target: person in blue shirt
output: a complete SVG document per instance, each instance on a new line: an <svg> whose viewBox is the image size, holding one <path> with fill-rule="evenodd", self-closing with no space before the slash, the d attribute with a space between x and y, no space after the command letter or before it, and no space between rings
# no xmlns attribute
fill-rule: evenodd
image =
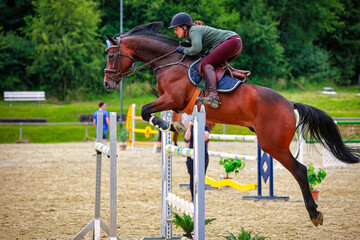
<svg viewBox="0 0 360 240"><path fill-rule="evenodd" d="M98 110L94 112L93 117L93 123L96 130L97 118L97 114L99 111L103 112L103 144L107 145L106 144L106 143L108 135L108 127L110 123L109 122L109 113L106 109L105 111L106 105L106 103L102 102L99 103L99 108Z"/></svg>
<svg viewBox="0 0 360 240"><path fill-rule="evenodd" d="M190 190L192 199L191 201L195 200L194 199L193 179L193 160L191 157L187 157L186 163L189 175L190 175ZM189 141L189 148L193 148L193 143L194 139L193 134L193 121L191 120L187 129L184 135L184 140ZM205 125L205 143L204 141L205 147L205 174L209 163L209 157L208 153L207 144L209 139L210 131L210 127L207 125Z"/></svg>

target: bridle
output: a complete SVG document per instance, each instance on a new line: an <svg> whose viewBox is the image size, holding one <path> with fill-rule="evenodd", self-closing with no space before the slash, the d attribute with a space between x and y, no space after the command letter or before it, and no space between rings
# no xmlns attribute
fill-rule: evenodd
<svg viewBox="0 0 360 240"><path fill-rule="evenodd" d="M121 56L127 57L131 59L134 65L136 63L136 59L134 57L121 53L120 50L121 37L117 37L117 45L112 45L105 49L105 52L107 52L112 48L116 48L118 52L114 55L115 59L115 69L113 69L105 68L104 71L105 75L111 80L117 83L117 84L128 75L131 73L136 72L153 63L154 62L159 60L172 54L176 52L176 50L172 51L161 56L138 67L135 67L135 69L129 70L124 73L122 71L122 65ZM167 64L163 66L161 66L153 70L156 72L156 70L160 68L177 64L183 64L182 61L185 56L185 54L181 60L174 63ZM106 73L115 73L117 77L112 77ZM120 70L116 69L118 68L118 62L120 62Z"/></svg>
<svg viewBox="0 0 360 240"><path fill-rule="evenodd" d="M120 47L121 39L120 37L117 37L117 45L112 45L105 49L105 52L108 52L110 48L115 48L117 49L117 53L114 55L115 59L115 69L111 69L105 68L104 71L105 75L110 79L118 84L125 76L133 72L134 72L134 70L128 71L124 73L122 73L122 65L121 56L127 57L134 61L132 62L135 63L136 61L134 57L124 54L123 55L120 51ZM107 74L108 73L115 73L117 77L113 77ZM120 62L120 70L116 69L118 68L118 62Z"/></svg>
<svg viewBox="0 0 360 240"><path fill-rule="evenodd" d="M154 62L155 62L172 54L177 52L177 50L176 49L167 53L144 64L131 70L129 70L124 73L122 71L122 67L121 56L127 57L131 59L134 65L136 63L136 59L134 57L124 54L120 52L120 47L121 37L117 37L117 45L112 45L107 48L106 48L105 52L108 52L110 48L117 48L117 53L113 56L116 57L115 62L115 69L111 69L105 68L104 70L105 76L106 76L117 84L122 80L128 75L134 72L136 72L148 66ZM157 91L155 90L154 83L156 72L160 69L171 66L177 65L181 65L185 67L186 68L192 68L183 63L183 61L186 55L184 53L180 60L170 63L159 66L153 69L154 71L153 77L152 80L152 88L153 92L156 97L160 97ZM117 77L112 77L106 73L115 73ZM120 70L117 69L119 60L120 62ZM193 69L193 71L197 71Z"/></svg>

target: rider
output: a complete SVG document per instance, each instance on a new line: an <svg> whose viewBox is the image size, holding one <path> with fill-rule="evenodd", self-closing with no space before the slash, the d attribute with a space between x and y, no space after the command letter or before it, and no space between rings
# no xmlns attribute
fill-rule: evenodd
<svg viewBox="0 0 360 240"><path fill-rule="evenodd" d="M202 25L194 25L191 16L183 12L175 14L172 19L170 28L174 28L175 34L180 38L186 37L186 41L191 43L191 47L178 46L177 51L186 55L192 56L200 53L204 50L210 50L210 53L202 59L202 63L200 72L202 72L209 87L210 94L202 100L204 104L210 104L210 107L217 108L220 103L220 101L217 89L216 77L214 68L226 61L230 62L237 58L240 54L242 49L242 41L238 34L232 31L218 29Z"/></svg>

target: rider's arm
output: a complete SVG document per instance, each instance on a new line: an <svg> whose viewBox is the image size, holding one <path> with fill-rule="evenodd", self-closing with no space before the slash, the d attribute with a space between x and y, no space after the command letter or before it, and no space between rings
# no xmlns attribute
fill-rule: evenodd
<svg viewBox="0 0 360 240"><path fill-rule="evenodd" d="M202 33L192 27L189 31L189 35L188 38L190 39L192 46L188 48L185 48L184 52L186 55L190 55L190 56L199 54L202 50L203 46L202 45Z"/></svg>

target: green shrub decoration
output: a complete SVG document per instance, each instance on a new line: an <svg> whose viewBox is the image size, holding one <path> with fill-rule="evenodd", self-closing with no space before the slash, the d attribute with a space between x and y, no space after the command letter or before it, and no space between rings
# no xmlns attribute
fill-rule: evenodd
<svg viewBox="0 0 360 240"><path fill-rule="evenodd" d="M224 166L225 171L227 174L227 179L229 173L234 172L235 174L235 175L239 173L239 171L243 169L245 167L245 163L240 159L224 158L220 158L219 164L223 166Z"/></svg>
<svg viewBox="0 0 360 240"><path fill-rule="evenodd" d="M118 136L118 139L123 142L123 143L127 141L129 137L129 133L125 126L124 126L121 130Z"/></svg>
<svg viewBox="0 0 360 240"><path fill-rule="evenodd" d="M181 216L177 213L172 211L174 219L172 223L177 227L175 228L179 227L185 232L184 236L190 239L193 239L192 234L192 233L194 230L194 222L192 218L188 215L187 214L183 214L183 216ZM215 220L216 220L216 218L213 218L209 219L205 219L205 225L209 224L210 223Z"/></svg>
<svg viewBox="0 0 360 240"><path fill-rule="evenodd" d="M326 176L326 171L322 169L318 169L320 170L316 173L314 168L313 163L311 163L307 165L307 173L308 181L310 186L310 190L313 191L315 186L316 185L321 183L322 181Z"/></svg>
<svg viewBox="0 0 360 240"><path fill-rule="evenodd" d="M253 233L253 231L245 231L243 227L242 226L241 231L237 236L229 232L227 232L231 235L227 236L223 236L225 239L230 240L261 240L270 239L269 237L261 236L260 237L261 232L260 232L256 234L252 237L251 236Z"/></svg>

